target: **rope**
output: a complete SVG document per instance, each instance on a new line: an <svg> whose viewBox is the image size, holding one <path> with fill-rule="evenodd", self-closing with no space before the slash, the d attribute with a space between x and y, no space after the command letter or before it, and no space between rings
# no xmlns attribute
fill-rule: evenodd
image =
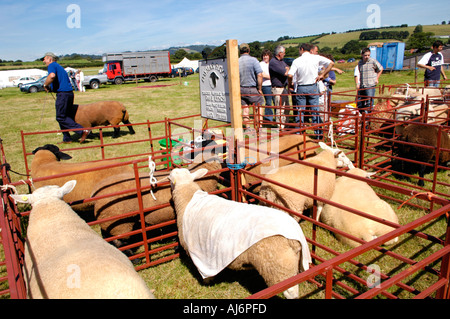
<svg viewBox="0 0 450 319"><path fill-rule="evenodd" d="M157 182L158 182L156 178L153 175L155 171L156 167L156 165L154 161L152 161L152 156L149 156L149 168L150 172L149 173L150 183L152 187L156 186ZM156 198L153 193L152 188L151 191L151 195L156 202Z"/></svg>
<svg viewBox="0 0 450 319"><path fill-rule="evenodd" d="M247 164L251 165L255 165L256 163L256 159L253 157L246 157L242 163L234 164L227 163L227 167L232 170L238 170L244 168ZM247 160L252 159L253 159L253 162L250 162Z"/></svg>
<svg viewBox="0 0 450 319"><path fill-rule="evenodd" d="M437 197L436 196L434 193L430 192L420 192L422 193L417 193L412 196L407 200L402 203L397 209L399 209L405 204L414 198L420 195L427 195L428 200L431 201L433 197Z"/></svg>
<svg viewBox="0 0 450 319"><path fill-rule="evenodd" d="M328 133L328 137L331 141L331 147L333 147L333 145L337 148L338 148L337 145L334 140L333 125L333 121L330 121L331 123L329 127Z"/></svg>

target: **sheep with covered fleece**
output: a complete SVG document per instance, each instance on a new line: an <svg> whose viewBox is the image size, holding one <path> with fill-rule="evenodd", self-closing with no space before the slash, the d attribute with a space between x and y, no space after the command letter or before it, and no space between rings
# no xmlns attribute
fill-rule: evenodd
<svg viewBox="0 0 450 319"><path fill-rule="evenodd" d="M93 230L62 200L63 196L71 191L76 186L76 180L65 183L62 187L54 185L43 186L30 195L10 195L15 201L32 205L27 232L25 251L24 273L27 284L28 296L32 298L82 299L143 298L155 298L142 278L138 275L129 259L120 251L106 242Z"/></svg>
<svg viewBox="0 0 450 319"><path fill-rule="evenodd" d="M333 194L330 199L330 201L358 210L370 215L398 224L398 217L390 205L386 202L380 199L370 185L363 181L353 178L345 176L341 176L336 180ZM330 204L325 204L319 219L323 222L332 227L365 241L370 241L387 233L395 229L392 227L334 206ZM369 178L371 174L359 168L349 169L347 173L364 178ZM343 235L336 233L336 237L341 241L353 247L357 247L361 244ZM390 245L398 242L398 236L385 244Z"/></svg>
<svg viewBox="0 0 450 319"><path fill-rule="evenodd" d="M132 173L133 171L132 166L119 166L100 169L101 167L120 163L115 161L103 161L78 163L72 162L61 162L61 160L67 160L73 157L61 151L56 145L51 144L47 144L37 148L32 152L34 156L31 163L31 178L35 179L54 175L74 172L87 169L97 168L99 169L75 175L71 175L33 182L34 186L37 188L47 185L56 185L61 186L68 181L72 179L76 176L78 183L74 190L65 196L64 199L68 203L89 198L93 189L97 182L109 176L125 172ZM83 211L92 210L94 206L94 201L73 205L73 209L77 211Z"/></svg>
<svg viewBox="0 0 450 319"><path fill-rule="evenodd" d="M169 184L164 185L158 183L156 186L142 191L142 202L144 209L166 204L167 205L145 213L145 223L148 225L154 225L171 220L175 219L175 213L172 204L172 196ZM94 215L97 220L117 216L139 210L139 198L136 190L130 193L102 198L96 200L94 208ZM134 172L130 173L126 173L113 175L107 177L96 184L92 191L91 197L106 195L125 190L129 190L136 189L136 184ZM130 217L120 218L114 220L106 221L100 224L104 238L123 234L132 231L134 226L138 220L138 216L135 215ZM205 154L199 154L188 167L191 171L195 171L201 168L205 168L212 172L220 170L222 166L219 159L213 155ZM216 190L219 180L219 172L204 177L198 181L201 188L208 193ZM148 173L140 173L139 178L141 187L149 187L151 183ZM156 171L152 176L159 182L163 182L168 176L170 172L164 171ZM117 239L111 242L118 247L122 246L129 238L127 238Z"/></svg>
<svg viewBox="0 0 450 319"><path fill-rule="evenodd" d="M194 180L200 178L206 174L207 170L202 168L192 173L186 169L173 169L169 176L177 218L178 234L181 245L192 259L203 278L209 280L224 269L241 270L251 267L255 268L269 287L298 274L300 269L307 270L311 261L311 257L307 243L299 224L287 215L278 210L267 207L231 201L216 195L210 195L202 190ZM285 298L298 298L299 294L298 284L284 291Z"/></svg>
<svg viewBox="0 0 450 319"><path fill-rule="evenodd" d="M122 122L125 124L130 124L128 112L122 103L115 101L101 101L88 104L78 105L74 120L84 127L90 127L110 125L114 126L114 131L113 138L116 138L120 136L120 127L116 127ZM134 128L131 125L127 126L130 134L135 134Z"/></svg>
<svg viewBox="0 0 450 319"><path fill-rule="evenodd" d="M265 177L279 183L314 195L314 168L300 163L292 163L292 164L273 169L266 174ZM260 196L269 201L294 211L303 215L303 211L312 207L314 202L313 198L295 192L274 184L268 181L264 180L261 185ZM354 168L353 164L343 152L336 148L331 148L322 142L318 143L323 150L318 155L305 159L304 162L312 163L332 169L339 167L345 167ZM317 196L328 199L332 196L335 186L335 173L326 171L318 168L317 187ZM317 206L317 219L323 207L323 202L318 201ZM300 217L296 215L291 216L298 222Z"/></svg>

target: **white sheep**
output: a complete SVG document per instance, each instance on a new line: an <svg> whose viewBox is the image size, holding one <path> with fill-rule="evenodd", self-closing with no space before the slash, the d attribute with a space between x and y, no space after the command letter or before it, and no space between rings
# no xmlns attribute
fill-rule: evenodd
<svg viewBox="0 0 450 319"><path fill-rule="evenodd" d="M396 214L388 203L380 199L372 188L366 182L349 177L341 176L336 180L334 192L330 199L330 201L355 209L376 217L398 224L398 218ZM386 234L394 229L394 228L367 218L352 213L329 204L325 204L320 219L323 223L361 239L365 241L369 241ZM336 237L341 241L353 247L359 246L359 243L344 236L336 233ZM361 177L369 177L371 173L367 173L363 169L355 168L348 171L348 173ZM390 245L398 242L398 236L385 244Z"/></svg>
<svg viewBox="0 0 450 319"><path fill-rule="evenodd" d="M76 201L80 201L89 198L97 182L109 176L124 173L133 173L133 168L129 165L112 167L104 169L100 169L100 167L120 163L116 161L103 161L79 163L75 162L64 162L60 161L71 159L71 156L61 151L56 145L51 144L47 144L37 148L33 151L34 156L31 163L31 176L33 180L38 178L84 170L89 169L97 168L99 169L75 175L71 175L40 181L35 181L33 185L37 188L48 185L56 185L61 186L68 181L76 178L78 182L76 187L71 193L66 195L63 199L68 203ZM73 205L72 208L77 211L85 211L93 209L95 202L92 201Z"/></svg>
<svg viewBox="0 0 450 319"><path fill-rule="evenodd" d="M300 163L293 163L289 165L273 169L266 174L265 177L282 184L314 195L314 168ZM276 185L268 181L263 181L261 185L260 196L265 199L275 204L280 205L296 212L303 215L303 211L312 207L314 202L313 198L287 189L281 186ZM353 164L343 152L338 149L334 149L319 141L319 144L323 150L316 156L305 159L304 162L312 163L333 169L340 167L345 167L354 168ZM332 196L335 186L335 173L326 171L318 168L317 179L317 196L328 199ZM317 206L317 218L319 218L323 206L323 202L318 201ZM296 215L291 216L298 222L301 218Z"/></svg>
<svg viewBox="0 0 450 319"><path fill-rule="evenodd" d="M271 208L227 200L215 195L210 195L202 191L194 180L202 177L207 173L207 169L200 169L193 173L186 169L173 169L169 177L171 183L177 219L178 233L181 246L186 250L204 279L213 277L226 267L235 270L241 270L253 266L264 279L268 287L298 274L300 266L303 270L308 270L311 257L307 243L299 224L286 214ZM298 284L284 291L285 298L299 298Z"/></svg>
<svg viewBox="0 0 450 319"><path fill-rule="evenodd" d="M61 187L52 185L39 188L34 193L27 195L10 195L16 202L27 203L32 205L27 232L25 251L24 275L28 286L28 294L30 298L68 298L72 299L84 298L88 299L101 298L154 298L143 279L138 275L129 259L121 252L105 241L93 230L62 200L63 196L71 191L76 186L76 181L69 181Z"/></svg>

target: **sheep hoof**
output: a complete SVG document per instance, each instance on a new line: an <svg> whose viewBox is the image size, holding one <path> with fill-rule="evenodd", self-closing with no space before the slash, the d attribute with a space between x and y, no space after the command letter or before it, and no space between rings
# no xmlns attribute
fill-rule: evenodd
<svg viewBox="0 0 450 319"><path fill-rule="evenodd" d="M288 299L298 299L299 295L299 289L298 285L294 285L296 286L290 288L283 292L283 295Z"/></svg>
<svg viewBox="0 0 450 319"><path fill-rule="evenodd" d="M204 284L207 285L211 285L214 279L214 277L207 277L209 278L204 278L203 281Z"/></svg>

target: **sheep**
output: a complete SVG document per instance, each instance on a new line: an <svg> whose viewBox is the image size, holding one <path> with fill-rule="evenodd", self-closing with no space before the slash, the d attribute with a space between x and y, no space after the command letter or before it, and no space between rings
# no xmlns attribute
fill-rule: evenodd
<svg viewBox="0 0 450 319"><path fill-rule="evenodd" d="M288 157L299 160L315 155L314 147L318 145L309 138L309 137L297 134L286 135L280 136L278 140L272 140L269 142L259 143L255 146L250 144L249 147L257 147L257 151L252 150L245 148L245 156L250 157L253 162L261 162L260 164L252 165L248 168L246 170L255 174L261 175L262 173L266 172L276 165L279 167L287 165L291 163L291 161L280 158L275 158L271 155L265 152L277 152L282 155L300 151L298 154L289 155ZM245 179L247 183L252 184L261 180L259 178L246 174ZM260 185L257 185L251 189L253 192L258 193L260 189ZM306 153L301 152L306 149Z"/></svg>
<svg viewBox="0 0 450 319"><path fill-rule="evenodd" d="M177 218L178 233L180 244L191 258L203 278L209 281L223 269L242 270L246 269L250 266L256 269L269 287L298 274L300 269L308 271L311 258L308 246L300 225L287 215L273 208L230 201L216 195L210 195L202 190L194 180L199 179L207 173L207 169L202 168L192 173L188 170L183 168L172 170L169 176ZM290 299L299 297L299 287L296 285L283 292L285 297Z"/></svg>
<svg viewBox="0 0 450 319"><path fill-rule="evenodd" d="M28 296L32 298L66 298L75 299L84 298L88 299L107 298L132 298L155 299L153 295L142 278L138 275L129 259L121 252L106 242L93 230L62 200L63 196L71 191L76 186L76 180L71 180L62 186L50 185L39 188L34 193L27 195L10 195L16 202L32 204L27 232L25 255L24 272L27 284Z"/></svg>
<svg viewBox="0 0 450 319"><path fill-rule="evenodd" d="M330 199L330 201L355 209L390 222L398 224L398 217L394 211L388 203L380 199L370 185L363 181L345 176L341 176L336 180L334 192ZM338 208L330 204L325 204L319 219L325 224L365 241L370 241L387 233L393 230L394 228L367 218L351 213L343 209ZM357 247L361 244L340 234L336 233L336 237L341 241L353 247ZM361 177L368 177L372 174L358 168L353 168L346 173ZM389 245L398 242L398 236L384 244Z"/></svg>
<svg viewBox="0 0 450 319"><path fill-rule="evenodd" d="M61 151L56 145L48 144L37 148L32 152L34 155L31 165L31 178L34 179L59 174L68 173L91 168L98 168L106 165L110 165L120 163L115 161L105 161L78 163L66 163L59 161L71 159L71 156ZM65 196L64 200L68 203L89 198L95 184L107 176L113 175L125 172L133 173L132 166L118 166L99 170L92 171L76 175L78 182L77 186L72 192ZM61 186L70 179L74 179L71 175L40 181L34 181L33 184L37 188L47 185L56 185ZM87 202L74 205L72 208L77 211L89 211L93 209L95 202Z"/></svg>
<svg viewBox="0 0 450 319"><path fill-rule="evenodd" d="M96 200L94 208L94 217L98 220L115 216L139 210L139 202L137 192L135 192L105 198ZM136 188L135 176L134 173L124 173L107 177L96 184L92 191L91 197L111 194L119 191ZM117 220L106 221L100 224L104 238L123 234L132 231L137 221L137 215ZM144 209L164 204L170 204L172 199L170 187L167 183L166 185L158 185L152 188L156 201L149 190L142 191L142 200ZM167 221L175 219L175 213L172 204L164 207L156 209L145 214L145 223L148 225L155 225ZM195 158L194 162L188 166L190 170L194 171L202 167L206 168L210 171L221 170L221 164L217 158L213 156L211 157L206 157L204 162L199 162L198 157ZM198 182L204 191L211 192L217 189L219 178L218 173L203 178ZM140 173L140 181L141 187L150 186L149 174ZM157 181L163 181L170 173L166 171L160 172L156 171L153 175ZM112 243L118 247L122 246L130 238L126 238L113 240Z"/></svg>
<svg viewBox="0 0 450 319"><path fill-rule="evenodd" d="M313 194L314 186L314 168L298 163L293 163L289 165L273 169L266 174L265 177L288 186ZM310 197L292 191L264 180L261 185L260 196L265 199L275 204L281 205L302 215L304 210L312 207L314 200ZM343 152L338 149L332 149L322 142L318 142L323 151L313 157L304 160L305 162L312 163L333 169L346 166L354 169L353 165ZM332 196L334 190L335 180L335 173L330 172L318 169L317 196L328 199ZM317 219L323 207L323 202L318 202ZM297 222L301 219L298 215L291 215ZM268 202L264 205L271 205Z"/></svg>
<svg viewBox="0 0 450 319"><path fill-rule="evenodd" d="M423 125L411 123L405 127L399 140L405 142L418 144L436 147L439 129L439 127L435 125ZM435 157L436 153L435 149L426 148L416 145L409 145L401 143L397 143L397 156L413 160L424 163L430 162ZM449 134L442 130L440 140L440 148L450 149L450 139ZM450 152L448 151L440 150L438 162L441 164L445 164L450 161ZM406 163L402 160L399 170L404 171L416 166L412 163ZM426 165L419 165L419 176L423 179L426 169ZM424 181L420 178L417 185L424 186ZM397 167L398 162L394 163Z"/></svg>
<svg viewBox="0 0 450 319"><path fill-rule="evenodd" d="M115 101L100 101L94 103L82 105L78 105L75 116L75 121L84 127L90 127L108 125L114 126L114 131L113 138L118 138L120 135L120 127L116 127L121 121L124 124L130 124L128 112L122 103ZM130 134L135 134L134 128L131 125L127 126Z"/></svg>

